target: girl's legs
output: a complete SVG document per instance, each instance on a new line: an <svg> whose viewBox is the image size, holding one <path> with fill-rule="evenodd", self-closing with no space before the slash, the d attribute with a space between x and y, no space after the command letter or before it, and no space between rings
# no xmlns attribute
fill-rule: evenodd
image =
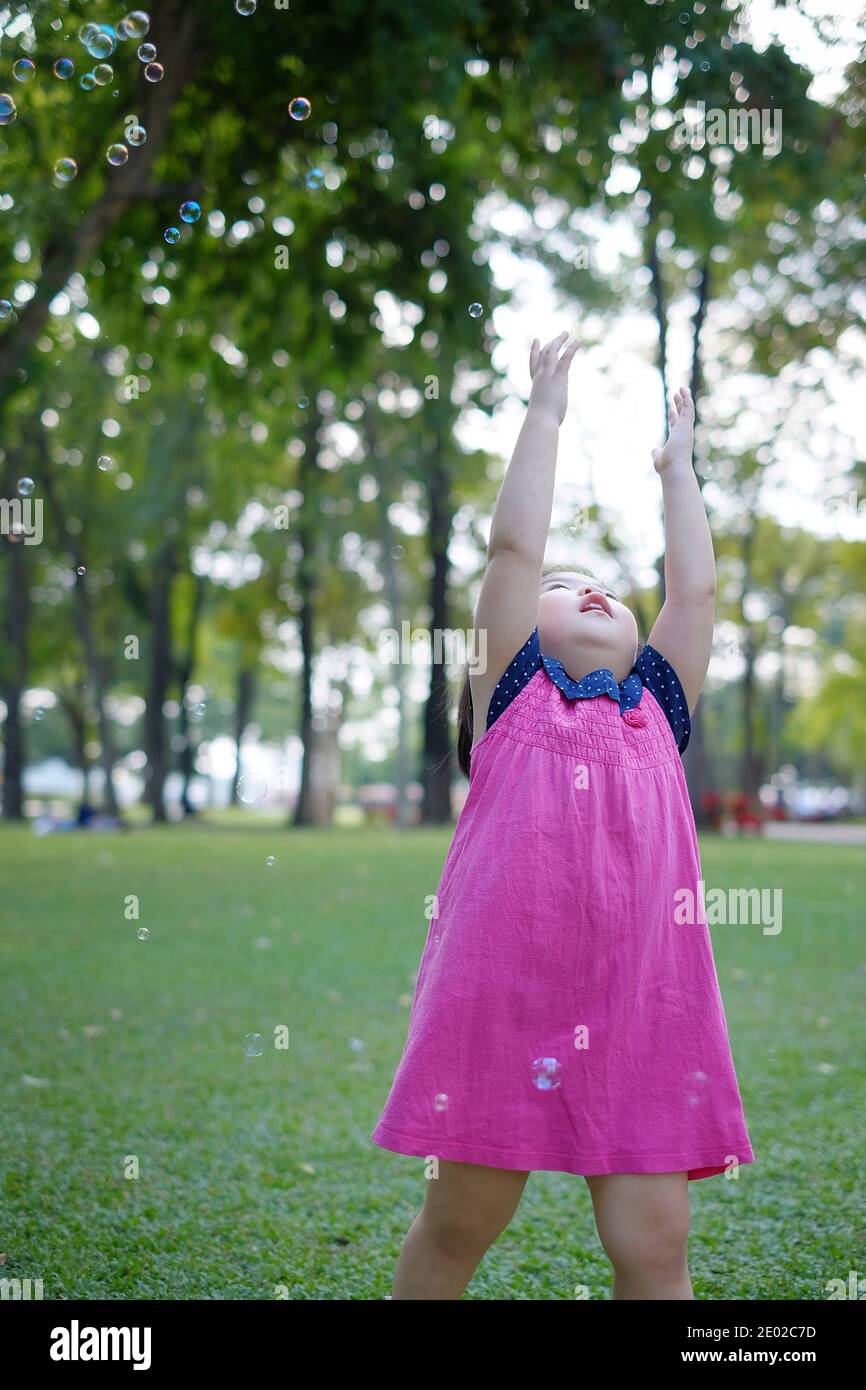
<svg viewBox="0 0 866 1390"><path fill-rule="evenodd" d="M615 1300L690 1300L694 1298L687 1265L687 1245L690 1217L687 1173L633 1174L621 1173L586 1177L593 1203L598 1234L614 1270L613 1296Z"/></svg>
<svg viewBox="0 0 866 1390"><path fill-rule="evenodd" d="M439 1161L439 1177L428 1180L424 1205L407 1234L396 1268L392 1294L392 1300L440 1300L459 1299L486 1251L508 1225L519 1203L529 1172L447 1161Z"/></svg>

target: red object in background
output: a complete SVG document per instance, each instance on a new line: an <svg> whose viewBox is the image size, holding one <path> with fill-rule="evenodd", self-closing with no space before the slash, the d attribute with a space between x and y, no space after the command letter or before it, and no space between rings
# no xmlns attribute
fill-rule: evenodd
<svg viewBox="0 0 866 1390"><path fill-rule="evenodd" d="M761 829L764 821L763 810L758 802L753 800L744 793L736 793L730 799L730 811L739 830Z"/></svg>
<svg viewBox="0 0 866 1390"><path fill-rule="evenodd" d="M723 810L723 800L721 795L714 791L709 791L702 794L701 805L704 821L714 830L720 830Z"/></svg>

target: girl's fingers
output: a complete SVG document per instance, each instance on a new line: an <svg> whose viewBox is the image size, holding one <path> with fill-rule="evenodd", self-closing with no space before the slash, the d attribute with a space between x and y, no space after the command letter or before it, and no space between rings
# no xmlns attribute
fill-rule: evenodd
<svg viewBox="0 0 866 1390"><path fill-rule="evenodd" d="M533 378L537 368L540 352L539 339L533 338L530 350L530 373Z"/></svg>
<svg viewBox="0 0 866 1390"><path fill-rule="evenodd" d="M580 340L575 338L565 348L559 361L558 366L567 372L574 357L580 345Z"/></svg>
<svg viewBox="0 0 866 1390"><path fill-rule="evenodd" d="M557 356L560 349L569 336L567 332L563 332L546 344L542 354L546 360L551 356Z"/></svg>

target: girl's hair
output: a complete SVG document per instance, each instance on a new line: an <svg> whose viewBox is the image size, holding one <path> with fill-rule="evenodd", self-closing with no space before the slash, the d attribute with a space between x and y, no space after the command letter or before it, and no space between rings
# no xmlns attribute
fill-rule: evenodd
<svg viewBox="0 0 866 1390"><path fill-rule="evenodd" d="M460 692L457 709L457 758L460 769L468 779L470 772L470 752L474 736L473 727L473 716L469 670L467 665ZM554 573L572 572L561 565L548 565L542 569L541 580ZM597 576L586 570L575 571L583 574L601 584Z"/></svg>

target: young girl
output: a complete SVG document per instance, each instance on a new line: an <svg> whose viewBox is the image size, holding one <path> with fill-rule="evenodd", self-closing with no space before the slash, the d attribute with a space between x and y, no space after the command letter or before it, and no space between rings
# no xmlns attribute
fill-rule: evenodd
<svg viewBox="0 0 866 1390"><path fill-rule="evenodd" d="M676 893L688 890L700 900L701 871L694 822L680 759L710 658L716 574L710 533L691 459L695 410L687 389L675 394L668 440L652 457L664 490L666 599L645 646L629 609L584 572L541 572L552 507L558 430L566 412L568 371L578 344L562 334L543 348L532 342L530 405L494 513L475 626L486 632L487 670L471 673L458 748L471 784L442 873L417 981L405 1050L372 1140L396 1152L434 1159L424 1205L405 1239L393 1286L394 1299L459 1299L484 1253L510 1222L532 1169L585 1174L601 1242L613 1266L615 1299L692 1299L687 1260L689 1183L754 1161L742 1109L708 930L700 910L684 925Z"/></svg>

